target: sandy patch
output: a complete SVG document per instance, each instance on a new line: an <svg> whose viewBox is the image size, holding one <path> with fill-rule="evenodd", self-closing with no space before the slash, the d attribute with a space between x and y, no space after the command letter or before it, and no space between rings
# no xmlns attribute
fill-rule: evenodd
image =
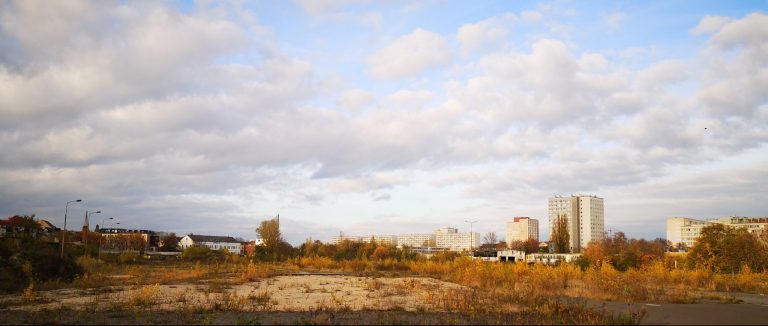
<svg viewBox="0 0 768 326"><path fill-rule="evenodd" d="M202 282L164 285L122 286L87 289L66 289L36 292L34 301L23 303L18 295L0 297L0 304L11 310L38 311L44 309L55 309L63 307L80 310L101 311L132 307L139 307L156 310L170 310L267 311L367 310L441 311L472 291L463 286L430 278L411 277L393 278L381 278L335 275L292 275L275 277L248 283L238 283L231 279L213 279Z"/></svg>

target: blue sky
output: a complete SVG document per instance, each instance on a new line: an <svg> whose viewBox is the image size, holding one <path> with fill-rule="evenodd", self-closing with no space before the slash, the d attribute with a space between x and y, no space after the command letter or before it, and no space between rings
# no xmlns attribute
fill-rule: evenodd
<svg viewBox="0 0 768 326"><path fill-rule="evenodd" d="M427 1L299 0L258 2L9 1L0 5L0 146L12 155L0 158L0 214L36 214L59 225L63 222L63 202L80 197L85 203L72 208L73 217L98 208L127 227L252 238L258 222L279 212L287 239L296 244L309 237L326 240L339 232L352 234L428 232L442 226L469 228L465 220L479 220L474 229L503 235L505 222L518 215L541 219L542 239L548 238L547 197L557 194L590 193L606 198L606 225L635 237L664 237L664 219L671 216L710 218L729 215L768 216L761 194L767 193L768 90L768 19L766 1L544 1Z"/></svg>

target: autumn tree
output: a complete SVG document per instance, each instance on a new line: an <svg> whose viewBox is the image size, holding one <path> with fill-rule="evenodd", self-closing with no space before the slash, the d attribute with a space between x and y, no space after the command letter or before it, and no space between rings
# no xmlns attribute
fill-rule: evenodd
<svg viewBox="0 0 768 326"><path fill-rule="evenodd" d="M701 234L688 254L687 264L691 268L702 268L718 272L739 272L745 265L754 271L764 271L768 266L768 248L760 241L756 235L750 233L746 228L734 228L718 223L702 228Z"/></svg>
<svg viewBox="0 0 768 326"><path fill-rule="evenodd" d="M539 250L539 241L532 238L530 238L524 241L516 240L509 243L509 248L513 250L523 251L527 254L537 253Z"/></svg>
<svg viewBox="0 0 768 326"><path fill-rule="evenodd" d="M161 251L178 251L178 245L180 240L179 237L177 237L175 233L171 233L163 238L162 241L162 245L160 248Z"/></svg>
<svg viewBox="0 0 768 326"><path fill-rule="evenodd" d="M483 238L483 243L485 244L492 245L496 245L498 242L497 236L495 232L489 232L485 234Z"/></svg>
<svg viewBox="0 0 768 326"><path fill-rule="evenodd" d="M280 232L278 223L276 219L269 219L261 222L259 227L256 228L256 231L262 240L267 255L272 255L275 260L276 258L278 248L283 241L282 237Z"/></svg>
<svg viewBox="0 0 768 326"><path fill-rule="evenodd" d="M555 245L555 253L570 253L570 236L568 228L568 218L564 215L558 215L554 220L552 229L551 240Z"/></svg>

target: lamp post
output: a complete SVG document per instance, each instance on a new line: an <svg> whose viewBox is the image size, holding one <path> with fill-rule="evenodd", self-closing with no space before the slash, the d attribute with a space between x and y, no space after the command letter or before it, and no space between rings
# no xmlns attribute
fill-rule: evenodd
<svg viewBox="0 0 768 326"><path fill-rule="evenodd" d="M465 222L470 224L470 251L474 251L473 250L474 241L473 224L479 221L477 220L473 221L465 220Z"/></svg>
<svg viewBox="0 0 768 326"><path fill-rule="evenodd" d="M100 225L99 234L99 239L98 254L97 253L99 261L100 259L100 249L102 241L103 236L101 230L103 227L104 229L104 221L108 220L112 220L115 218L111 217L110 218L106 218L102 219L102 221Z"/></svg>
<svg viewBox="0 0 768 326"><path fill-rule="evenodd" d="M118 222L114 222L116 223L112 223L110 228L114 230L111 231L115 231L114 229L116 225L120 225L122 223ZM114 239L120 239L116 235ZM114 248L114 241L112 243ZM112 249L114 249L113 247Z"/></svg>
<svg viewBox="0 0 768 326"><path fill-rule="evenodd" d="M89 226L88 225L90 215L95 214L100 214L101 212L100 210L95 212L91 212L89 213L86 209L84 228ZM87 236L87 231L89 230L85 230L85 236L83 240L84 240L84 251L87 252L87 241L88 237Z"/></svg>
<svg viewBox="0 0 768 326"><path fill-rule="evenodd" d="M66 226L68 209L68 205L71 203L76 202L82 202L81 198L76 200L66 202L65 209L64 224L62 232L61 243L61 253L60 258L63 259L64 253L64 246L66 235L66 230L67 232Z"/></svg>

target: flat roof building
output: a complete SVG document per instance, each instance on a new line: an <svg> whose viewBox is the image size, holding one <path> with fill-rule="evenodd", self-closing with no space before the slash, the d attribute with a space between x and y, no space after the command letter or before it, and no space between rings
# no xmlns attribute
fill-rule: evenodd
<svg viewBox="0 0 768 326"><path fill-rule="evenodd" d="M568 219L568 230L570 237L570 251L573 253L578 253L592 241L601 241L605 238L604 215L604 199L593 195L573 195L566 197L559 195L548 199L548 206L550 226L551 231L554 226L556 220L560 217Z"/></svg>
<svg viewBox="0 0 768 326"><path fill-rule="evenodd" d="M525 241L529 239L539 240L539 224L537 219L532 219L528 217L514 217L512 221L506 223L506 239L508 247L513 241Z"/></svg>

